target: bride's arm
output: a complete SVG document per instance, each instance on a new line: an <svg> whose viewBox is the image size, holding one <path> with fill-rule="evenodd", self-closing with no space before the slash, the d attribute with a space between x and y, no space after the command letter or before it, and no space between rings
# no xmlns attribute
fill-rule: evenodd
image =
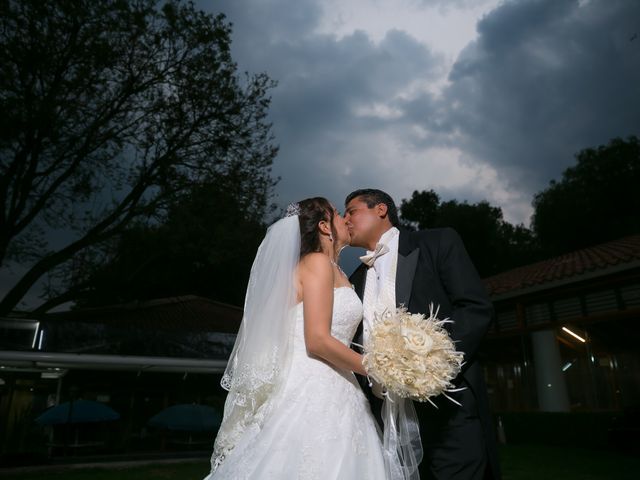
<svg viewBox="0 0 640 480"><path fill-rule="evenodd" d="M362 362L362 356L348 347L331 335L331 327L334 287L333 269L326 255L313 253L304 257L301 263L299 273L302 286L304 317L304 335L306 348L309 353L322 358L338 368L352 371L362 375L366 375Z"/></svg>

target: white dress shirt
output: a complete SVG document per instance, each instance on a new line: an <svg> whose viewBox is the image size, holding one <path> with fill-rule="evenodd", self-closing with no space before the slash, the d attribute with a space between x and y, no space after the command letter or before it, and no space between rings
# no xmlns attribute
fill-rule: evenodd
<svg viewBox="0 0 640 480"><path fill-rule="evenodd" d="M368 268L363 299L363 342L367 340L369 331L372 325L376 315L381 315L387 309L392 311L396 308L395 287L399 239L399 231L396 227L392 227L383 234L378 242L387 245L389 251L385 254L377 258L373 266Z"/></svg>

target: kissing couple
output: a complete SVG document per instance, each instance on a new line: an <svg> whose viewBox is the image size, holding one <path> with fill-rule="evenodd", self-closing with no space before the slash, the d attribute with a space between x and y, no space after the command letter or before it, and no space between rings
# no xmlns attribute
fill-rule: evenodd
<svg viewBox="0 0 640 480"><path fill-rule="evenodd" d="M246 293L243 319L221 383L228 392L222 423L215 440L210 473L204 480L234 479L403 480L413 479L476 480L500 478L496 444L482 370L475 356L494 316L491 302L458 234L449 227L412 232L400 226L397 207L390 196L379 189L360 189L346 196L344 216L324 197L309 198L289 205L285 216L270 226L255 256ZM447 328L465 362L455 383L454 404L439 396L432 399L435 405L397 398L399 415L382 422L381 386L369 380L356 344L365 345L376 315L402 305L413 313L428 314L429 304L439 305L440 316L453 320ZM349 279L338 265L338 255L346 245L368 250Z"/></svg>

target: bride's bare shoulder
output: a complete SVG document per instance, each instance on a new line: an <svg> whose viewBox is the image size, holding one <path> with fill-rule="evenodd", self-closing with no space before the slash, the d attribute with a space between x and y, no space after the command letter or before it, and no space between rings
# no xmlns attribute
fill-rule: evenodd
<svg viewBox="0 0 640 480"><path fill-rule="evenodd" d="M319 253L311 253L304 256L300 261L300 274L303 276L307 275L320 276L333 276L333 270L329 259L325 254Z"/></svg>

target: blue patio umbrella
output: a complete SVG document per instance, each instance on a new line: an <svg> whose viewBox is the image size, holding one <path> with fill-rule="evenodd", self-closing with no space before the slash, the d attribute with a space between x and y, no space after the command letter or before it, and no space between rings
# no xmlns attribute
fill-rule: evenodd
<svg viewBox="0 0 640 480"><path fill-rule="evenodd" d="M155 415L147 422L149 426L157 427L172 430L176 430L193 432L204 431L212 431L219 427L222 418L218 411L211 407L203 405L189 404L179 404L167 408Z"/></svg>
<svg viewBox="0 0 640 480"><path fill-rule="evenodd" d="M119 414L108 406L103 403L81 399L70 402L66 402L50 408L35 419L36 422L42 425L52 425L72 423L92 423L116 420L120 418Z"/></svg>

